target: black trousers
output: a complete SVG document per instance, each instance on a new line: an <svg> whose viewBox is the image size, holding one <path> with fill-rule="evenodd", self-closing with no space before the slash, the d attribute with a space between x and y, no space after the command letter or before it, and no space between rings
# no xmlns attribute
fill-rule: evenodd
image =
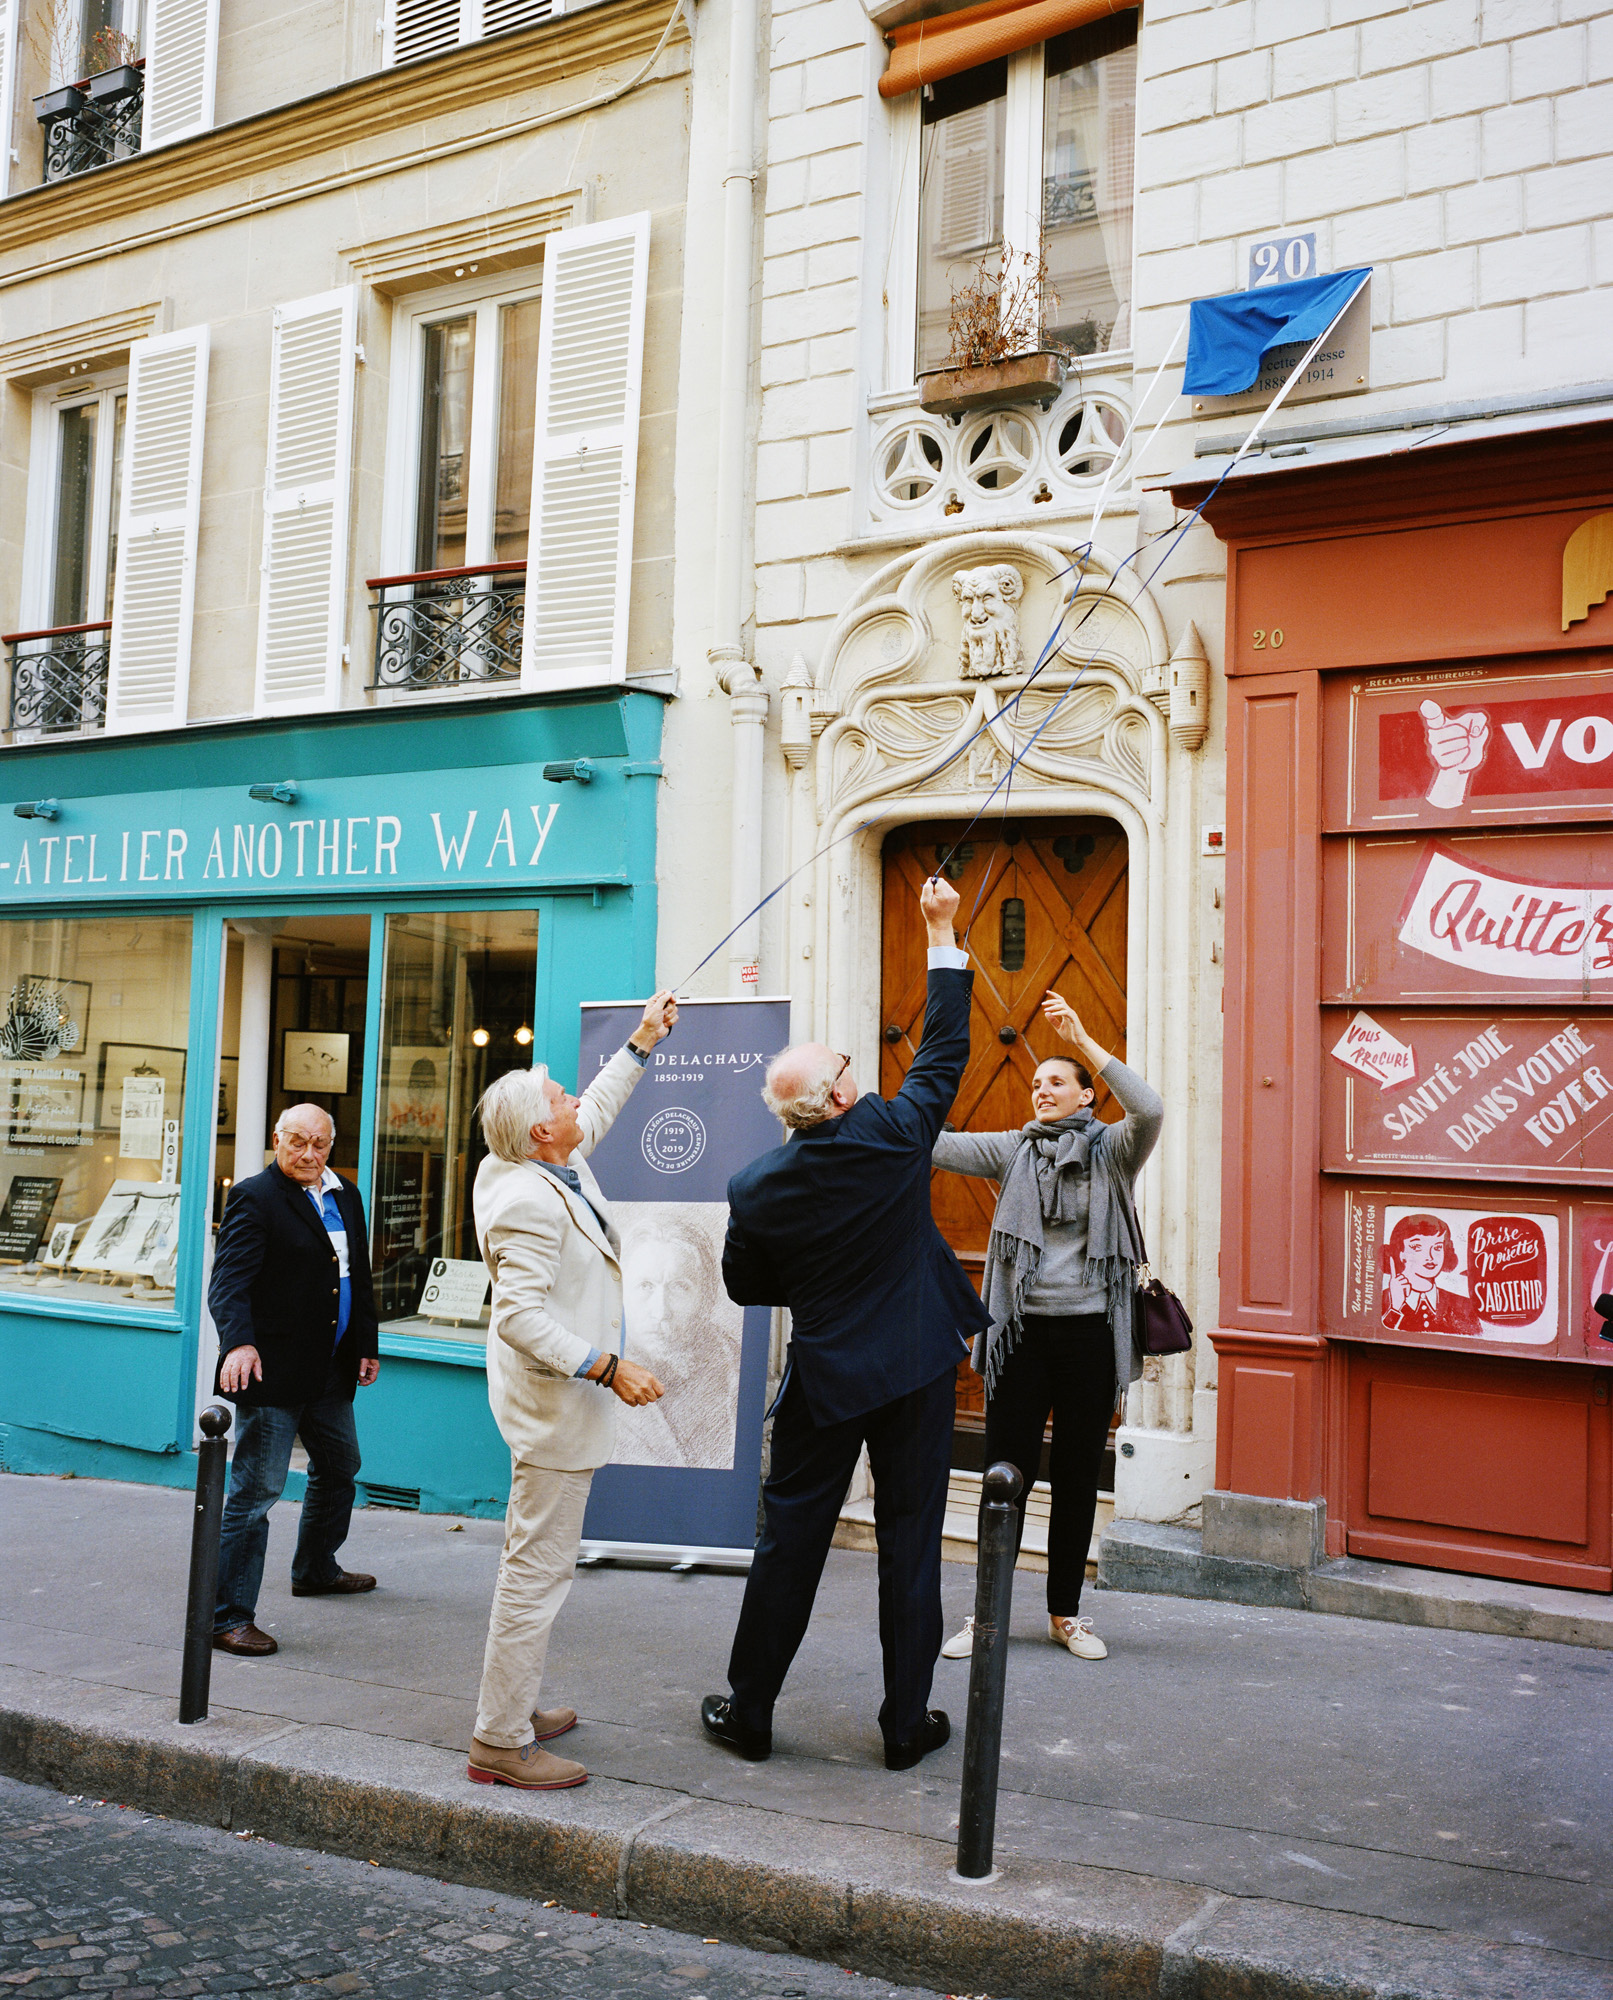
<svg viewBox="0 0 1613 2000"><path fill-rule="evenodd" d="M931 1383L853 1420L815 1426L797 1375L791 1375L774 1416L770 1473L763 1490L764 1527L750 1570L728 1670L736 1713L750 1727L769 1727L775 1701L805 1633L840 1510L864 1441L871 1459L878 1554L879 1620L886 1694L878 1718L886 1741L903 1742L917 1736L925 1714L943 1631L940 1586L941 1541L948 1481L956 1377L950 1369Z"/></svg>
<svg viewBox="0 0 1613 2000"><path fill-rule="evenodd" d="M1078 1612L1094 1521L1102 1459L1115 1402L1115 1365L1112 1333L1105 1314L1025 1317L1019 1339L987 1402L985 1442L986 1464L1006 1460L1020 1470L1024 1481L1018 1508L1022 1534L1029 1489L1037 1477L1044 1429L1050 1413L1053 1419L1050 1459L1051 1513L1048 1550L1047 1605L1050 1616L1074 1617Z"/></svg>

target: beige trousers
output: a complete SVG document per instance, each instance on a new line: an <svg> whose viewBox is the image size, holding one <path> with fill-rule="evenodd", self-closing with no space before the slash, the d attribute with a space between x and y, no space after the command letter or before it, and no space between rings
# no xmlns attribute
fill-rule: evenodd
<svg viewBox="0 0 1613 2000"><path fill-rule="evenodd" d="M489 1747L514 1748L534 1741L532 1713L538 1704L550 1632L571 1587L593 1472L552 1469L514 1460L506 1528L486 1646L475 1733Z"/></svg>

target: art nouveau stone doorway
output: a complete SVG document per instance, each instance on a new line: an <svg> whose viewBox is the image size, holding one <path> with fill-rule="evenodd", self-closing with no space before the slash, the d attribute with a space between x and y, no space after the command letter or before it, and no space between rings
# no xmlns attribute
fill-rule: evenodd
<svg viewBox="0 0 1613 2000"><path fill-rule="evenodd" d="M959 889L975 977L970 1058L950 1121L959 1131L1017 1128L1028 1116L1029 1084L1037 1062L1061 1046L1040 1019L1040 996L1054 986L1070 1000L1097 1041L1125 1057L1130 852L1125 832L1112 818L1093 817L1002 819L989 816L953 851L967 821L923 822L895 829L883 842L880 1094L889 1096L899 1089L922 1034L925 960L917 894L924 878L950 857L947 874ZM978 1288L981 1282L995 1193L990 1182L937 1173L931 1186L934 1218ZM973 1472L983 1469L983 1383L966 1365L959 1371L953 1465ZM1119 1110L1100 1085L1097 1113L1113 1119Z"/></svg>

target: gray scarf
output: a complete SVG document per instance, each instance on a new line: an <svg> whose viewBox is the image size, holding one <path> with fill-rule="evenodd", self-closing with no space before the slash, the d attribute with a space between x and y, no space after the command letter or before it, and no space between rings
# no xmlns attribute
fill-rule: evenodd
<svg viewBox="0 0 1613 2000"><path fill-rule="evenodd" d="M985 1265L983 1301L992 1319L986 1335L985 1376L990 1396L1021 1332L1024 1299L1037 1277L1045 1241L1043 1225L1073 1222L1078 1217L1077 1188L1084 1177L1089 1185L1086 1281L1104 1287L1117 1362L1117 1390L1122 1395L1131 1377L1135 1271L1146 1255L1128 1179L1110 1155L1109 1126L1086 1108L1060 1121L1027 1123L1000 1188Z"/></svg>

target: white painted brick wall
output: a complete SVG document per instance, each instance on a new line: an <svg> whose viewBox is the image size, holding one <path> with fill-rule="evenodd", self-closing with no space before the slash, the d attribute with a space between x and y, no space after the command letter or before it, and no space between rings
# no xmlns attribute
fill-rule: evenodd
<svg viewBox="0 0 1613 2000"><path fill-rule="evenodd" d="M1315 413L1319 416L1613 379L1613 7L1590 0L1146 0L1141 55L1136 317L1139 363L1154 365L1190 298L1244 283L1249 242L1260 235L1315 228L1322 269L1369 262L1374 266L1372 392Z"/></svg>

